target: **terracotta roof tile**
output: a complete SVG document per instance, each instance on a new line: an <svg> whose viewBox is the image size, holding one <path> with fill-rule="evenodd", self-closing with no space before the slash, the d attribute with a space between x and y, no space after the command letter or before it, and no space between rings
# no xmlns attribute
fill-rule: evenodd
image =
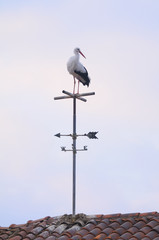
<svg viewBox="0 0 159 240"><path fill-rule="evenodd" d="M24 226L20 229L22 230L26 232L26 233L30 233L31 231L34 227L32 226Z"/></svg>
<svg viewBox="0 0 159 240"><path fill-rule="evenodd" d="M117 239L121 238L120 237L120 235L115 232L111 234L110 235L109 237L114 240Z"/></svg>
<svg viewBox="0 0 159 240"><path fill-rule="evenodd" d="M65 234L69 237L73 236L76 232L80 230L82 228L80 226L76 224L76 225L73 226L66 231Z"/></svg>
<svg viewBox="0 0 159 240"><path fill-rule="evenodd" d="M5 239L3 240L8 239L8 235L6 234L2 234L1 236L0 234L0 239Z"/></svg>
<svg viewBox="0 0 159 240"><path fill-rule="evenodd" d="M151 238L152 239L153 239L158 236L158 233L157 232L152 230L153 231L151 231L147 234L145 235Z"/></svg>
<svg viewBox="0 0 159 240"><path fill-rule="evenodd" d="M69 237L65 235L58 238L60 240L69 240Z"/></svg>
<svg viewBox="0 0 159 240"><path fill-rule="evenodd" d="M108 226L114 229L116 229L120 227L120 224L118 222L114 222L112 223Z"/></svg>
<svg viewBox="0 0 159 240"><path fill-rule="evenodd" d="M158 234L159 232L159 224L153 228L156 232L157 231Z"/></svg>
<svg viewBox="0 0 159 240"><path fill-rule="evenodd" d="M141 240L151 240L151 238L147 237L145 237Z"/></svg>
<svg viewBox="0 0 159 240"><path fill-rule="evenodd" d="M132 226L128 231L133 235L140 230L137 229L139 228L137 228L133 226Z"/></svg>
<svg viewBox="0 0 159 240"><path fill-rule="evenodd" d="M35 228L30 232L33 233L35 235L37 235L41 233L43 229L43 228L39 226Z"/></svg>
<svg viewBox="0 0 159 240"><path fill-rule="evenodd" d="M60 237L60 234L56 233L58 232L53 232L53 236L57 237L56 238Z"/></svg>
<svg viewBox="0 0 159 240"><path fill-rule="evenodd" d="M67 228L67 224L63 224L59 225L56 229L55 227L54 233L55 232L59 234L60 234Z"/></svg>
<svg viewBox="0 0 159 240"><path fill-rule="evenodd" d="M18 233L23 239L26 235L26 232L23 230Z"/></svg>
<svg viewBox="0 0 159 240"><path fill-rule="evenodd" d="M88 234L89 232L89 231L83 228L79 231L78 230L78 235L82 236L82 237Z"/></svg>
<svg viewBox="0 0 159 240"><path fill-rule="evenodd" d="M125 229L121 227L120 227L114 231L116 231L116 233L117 233L121 236L125 231Z"/></svg>
<svg viewBox="0 0 159 240"><path fill-rule="evenodd" d="M145 232L145 235L153 229L148 226L145 227L141 228L141 230L144 234Z"/></svg>
<svg viewBox="0 0 159 240"><path fill-rule="evenodd" d="M134 227L137 227L139 229L143 228L143 226L144 228L146 224L144 223L146 222L139 220L141 221L136 222L136 224L134 224Z"/></svg>
<svg viewBox="0 0 159 240"><path fill-rule="evenodd" d="M125 240L129 239L134 236L129 232L125 232L125 233L121 235L121 238Z"/></svg>
<svg viewBox="0 0 159 240"><path fill-rule="evenodd" d="M98 219L94 220L96 219L92 219L87 222L89 223L91 223L95 225L98 223L96 222L102 222L100 221L102 220L98 221ZM91 216L90 215L90 217L91 217Z"/></svg>
<svg viewBox="0 0 159 240"><path fill-rule="evenodd" d="M51 233L55 230L56 226L57 225L52 224L54 225L51 225L46 229Z"/></svg>
<svg viewBox="0 0 159 240"><path fill-rule="evenodd" d="M100 221L106 224L106 226L108 226L110 222L109 223L109 219L105 218Z"/></svg>
<svg viewBox="0 0 159 240"><path fill-rule="evenodd" d="M84 237L83 236L82 240L90 240L94 239L94 235L90 233L88 234Z"/></svg>
<svg viewBox="0 0 159 240"><path fill-rule="evenodd" d="M134 236L135 237L138 239L142 239L145 235L144 233L139 231L140 232L135 233Z"/></svg>
<svg viewBox="0 0 159 240"><path fill-rule="evenodd" d="M107 235L103 233L100 234L93 239L103 240L106 239Z"/></svg>
<svg viewBox="0 0 159 240"><path fill-rule="evenodd" d="M19 236L14 236L16 237L11 237L10 240L21 240L23 238Z"/></svg>
<svg viewBox="0 0 159 240"><path fill-rule="evenodd" d="M80 240L82 237L78 235L74 236L70 239L75 240Z"/></svg>
<svg viewBox="0 0 159 240"><path fill-rule="evenodd" d="M126 230L127 230L132 227L132 223L128 221L126 221L120 226L123 228Z"/></svg>
<svg viewBox="0 0 159 240"><path fill-rule="evenodd" d="M109 227L105 228L102 232L106 234L108 237L113 231L113 229Z"/></svg>
<svg viewBox="0 0 159 240"><path fill-rule="evenodd" d="M37 237L36 240L43 240L45 239L41 237Z"/></svg>
<svg viewBox="0 0 159 240"><path fill-rule="evenodd" d="M92 233L95 237L96 236L101 233L101 228L97 227L90 231L91 235Z"/></svg>
<svg viewBox="0 0 159 240"><path fill-rule="evenodd" d="M49 238L49 232L47 231L43 231L39 236L44 238L45 240L48 236Z"/></svg>
<svg viewBox="0 0 159 240"><path fill-rule="evenodd" d="M150 221L147 225L153 228L157 225L158 225L158 222L154 220Z"/></svg>
<svg viewBox="0 0 159 240"><path fill-rule="evenodd" d="M98 224L95 228L99 228L101 230L105 229L108 225L106 223L102 222Z"/></svg>
<svg viewBox="0 0 159 240"><path fill-rule="evenodd" d="M95 225L96 224L90 223L89 223L83 228L89 231L92 231L90 230L94 229Z"/></svg>
<svg viewBox="0 0 159 240"><path fill-rule="evenodd" d="M55 240L57 238L55 236L51 236L47 238L45 239L47 240Z"/></svg>
<svg viewBox="0 0 159 240"><path fill-rule="evenodd" d="M93 239L100 240L110 239L114 240L118 239L119 240L159 240L159 213L155 212L149 213L142 213L144 214L136 213L123 214L103 215L98 215L88 216L83 214L79 214L75 216L70 215L66 215L59 217L47 217L39 219L34 221L30 220L25 224L17 225L13 224L8 228L4 227L0 227L0 240L4 240L8 239L13 240L53 240L89 240Z"/></svg>
<svg viewBox="0 0 159 240"><path fill-rule="evenodd" d="M36 236L33 234L31 233L26 236L26 237L31 240L35 239Z"/></svg>

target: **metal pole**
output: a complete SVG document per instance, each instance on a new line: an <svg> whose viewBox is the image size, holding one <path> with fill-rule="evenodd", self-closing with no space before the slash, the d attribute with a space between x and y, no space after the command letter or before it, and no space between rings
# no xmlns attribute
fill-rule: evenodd
<svg viewBox="0 0 159 240"><path fill-rule="evenodd" d="M72 208L73 215L75 215L76 203L76 98L74 95L73 100L73 210Z"/></svg>
<svg viewBox="0 0 159 240"><path fill-rule="evenodd" d="M82 149L76 149L76 140L78 136L86 136L93 139L97 138L96 136L97 132L90 132L87 134L77 135L76 130L76 99L79 100L86 102L87 100L82 96L86 96L95 95L95 92L86 93L78 94L73 94L67 91L63 90L62 92L68 96L65 96L55 97L54 100L67 99L72 98L73 100L73 134L61 134L59 133L55 135L56 137L67 136L71 136L73 140L72 148L71 150L67 150L66 147L61 147L61 150L66 152L67 151L72 151L73 153L73 174L72 197L72 215L75 215L76 211L76 157L77 151L85 151L87 150L87 146L83 146L85 147Z"/></svg>

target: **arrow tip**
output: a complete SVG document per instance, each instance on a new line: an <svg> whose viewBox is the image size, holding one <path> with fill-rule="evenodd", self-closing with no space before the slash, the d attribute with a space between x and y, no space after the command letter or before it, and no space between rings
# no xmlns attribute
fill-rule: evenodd
<svg viewBox="0 0 159 240"><path fill-rule="evenodd" d="M61 134L60 136L60 133L53 135L60 138Z"/></svg>

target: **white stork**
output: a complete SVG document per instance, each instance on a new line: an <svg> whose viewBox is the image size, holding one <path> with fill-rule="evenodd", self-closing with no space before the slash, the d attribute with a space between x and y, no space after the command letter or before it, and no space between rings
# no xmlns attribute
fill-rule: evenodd
<svg viewBox="0 0 159 240"><path fill-rule="evenodd" d="M73 56L68 60L67 65L67 69L70 74L73 75L74 80L74 84L73 93L75 93L75 89L76 81L75 79L79 80L78 81L78 89L77 93L79 93L79 83L80 81L83 85L87 85L87 87L88 87L90 83L90 79L88 75L87 69L79 62L79 57L80 57L79 53L85 58L86 58L80 50L79 48L75 48L74 51L75 56Z"/></svg>

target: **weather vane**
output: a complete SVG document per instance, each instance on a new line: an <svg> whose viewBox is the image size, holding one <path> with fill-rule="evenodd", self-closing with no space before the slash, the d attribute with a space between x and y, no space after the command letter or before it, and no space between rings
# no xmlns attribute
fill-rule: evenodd
<svg viewBox="0 0 159 240"><path fill-rule="evenodd" d="M76 143L77 137L84 136L88 137L90 139L97 139L97 138L96 134L99 132L91 132L83 134L77 134L76 131L76 101L77 99L84 102L88 101L82 97L88 96L95 95L95 92L83 93L79 93L79 82L80 82L84 85L85 85L89 86L90 80L88 73L86 69L79 61L79 53L84 57L85 57L79 48L75 48L74 51L75 56L71 57L68 62L67 64L67 68L69 72L69 73L73 75L74 81L73 93L64 90L61 92L65 94L65 95L53 98L55 99L53 100L70 99L68 98L73 99L73 133L71 134L64 134L58 133L54 135L57 137L68 136L72 138L73 141L71 149L66 149L66 147L61 147L61 150L65 152L70 151L72 151L73 155L73 183L72 210L72 214L75 215L76 205L76 155L78 151L86 151L88 146L84 146L81 150L76 147ZM75 93L75 90L76 80L74 79L78 79L78 86L77 93Z"/></svg>

